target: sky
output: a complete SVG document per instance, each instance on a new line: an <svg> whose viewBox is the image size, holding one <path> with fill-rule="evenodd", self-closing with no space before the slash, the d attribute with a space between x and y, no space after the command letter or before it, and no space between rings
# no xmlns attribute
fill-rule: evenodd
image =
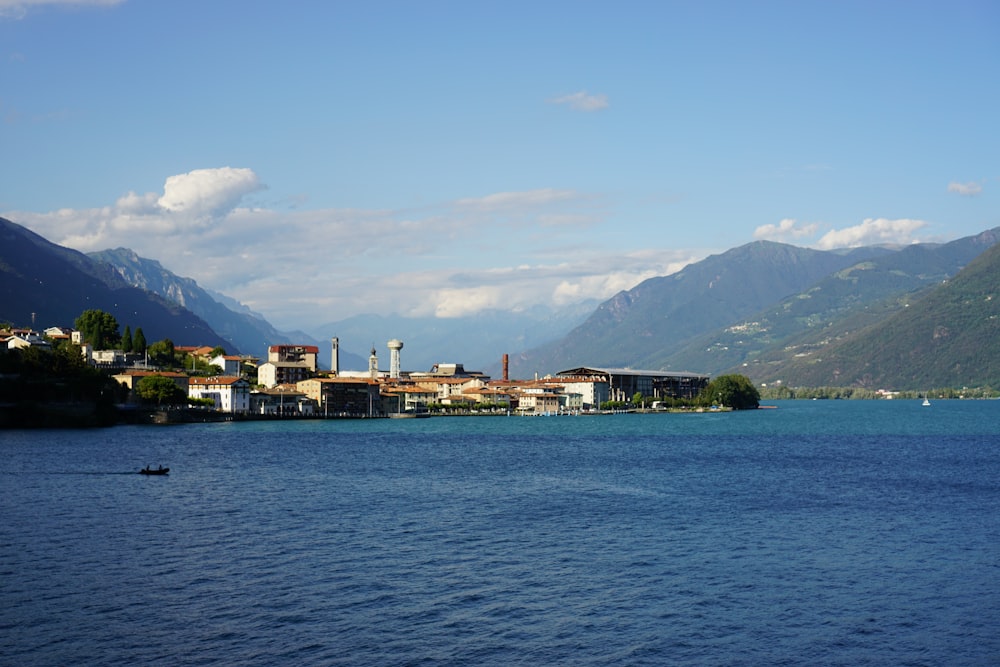
<svg viewBox="0 0 1000 667"><path fill-rule="evenodd" d="M761 238L825 250L875 243L944 242L1000 226L1000 2L984 1L647 1L303 1L0 0L0 214L56 243L87 252L123 246L248 305L280 329L309 329L358 314L457 317L488 309L515 310L605 298L705 257Z"/></svg>

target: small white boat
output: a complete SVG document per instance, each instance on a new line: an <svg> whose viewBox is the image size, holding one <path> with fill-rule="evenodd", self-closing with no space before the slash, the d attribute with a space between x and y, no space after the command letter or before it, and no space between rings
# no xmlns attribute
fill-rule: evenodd
<svg viewBox="0 0 1000 667"><path fill-rule="evenodd" d="M922 406L929 406L931 405L929 400L925 395L925 397L922 403Z"/></svg>

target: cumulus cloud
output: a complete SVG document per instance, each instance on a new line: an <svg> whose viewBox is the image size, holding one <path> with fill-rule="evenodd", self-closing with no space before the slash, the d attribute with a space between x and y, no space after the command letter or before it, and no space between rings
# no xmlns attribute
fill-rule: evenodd
<svg viewBox="0 0 1000 667"><path fill-rule="evenodd" d="M83 7L108 7L121 4L126 0L0 0L0 17L19 19L24 17L31 8L46 6Z"/></svg>
<svg viewBox="0 0 1000 667"><path fill-rule="evenodd" d="M966 182L968 183L950 182L947 188L947 192L958 194L964 196L975 196L980 194L983 190L981 183L977 182Z"/></svg>
<svg viewBox="0 0 1000 667"><path fill-rule="evenodd" d="M580 91L571 94L555 97L549 100L549 104L562 105L566 105L575 110L589 112L593 112L602 110L610 106L607 95L601 94L590 94L585 91Z"/></svg>
<svg viewBox="0 0 1000 667"><path fill-rule="evenodd" d="M819 227L816 223L802 224L793 219L786 218L780 221L777 225L773 224L762 225L756 228L753 235L755 239L769 240L786 242L786 241L814 235Z"/></svg>
<svg viewBox="0 0 1000 667"><path fill-rule="evenodd" d="M185 213L197 216L222 214L234 208L244 196L263 188L257 176L251 169L223 167L225 168L195 170L188 173L169 177L166 181L163 194L156 203L166 211L174 213Z"/></svg>
<svg viewBox="0 0 1000 667"><path fill-rule="evenodd" d="M929 224L925 221L908 219L898 219L892 220L884 218L873 219L869 218L858 225L828 232L816 242L816 247L824 250L829 249L882 244L903 245L917 242L915 233Z"/></svg>

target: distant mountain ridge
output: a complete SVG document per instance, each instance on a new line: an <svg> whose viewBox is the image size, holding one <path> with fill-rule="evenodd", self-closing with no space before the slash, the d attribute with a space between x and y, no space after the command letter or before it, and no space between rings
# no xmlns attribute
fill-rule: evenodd
<svg viewBox="0 0 1000 667"><path fill-rule="evenodd" d="M757 241L696 262L671 275L648 279L630 290L621 292L599 306L591 316L562 339L523 353L511 362L516 373L550 373L575 366L588 365L658 369L664 367L667 351L679 347L699 335L730 324L812 284L826 275L862 260L892 251L874 247L856 249L845 253L815 250L767 241ZM702 371L697 368L673 369Z"/></svg>
<svg viewBox="0 0 1000 667"><path fill-rule="evenodd" d="M112 314L122 327L141 328L149 343L168 338L178 345L226 346L227 342L197 315L153 293L129 285L111 269L76 251L54 244L25 228L0 217L0 321L8 321L19 326L72 326L74 320L86 310L98 309Z"/></svg>
<svg viewBox="0 0 1000 667"><path fill-rule="evenodd" d="M955 275L1000 238L1000 228L943 244L921 244L906 246L894 252L866 260L830 274L806 289L726 327L701 335L688 344L669 353L664 359L668 368L685 363L712 373L744 371L752 374L756 361L765 359L773 365L783 358L805 353L826 345L831 340L883 320L916 300L923 291L940 283Z"/></svg>
<svg viewBox="0 0 1000 667"><path fill-rule="evenodd" d="M261 317L254 314L248 309L238 312L221 303L193 279L180 277L166 269L156 260L141 257L131 249L119 248L90 253L89 257L112 271L128 284L153 292L191 311L203 319L221 336L228 342L227 351L235 350L261 358L266 358L268 346L280 344L306 344L319 345L318 341L302 332L282 332Z"/></svg>

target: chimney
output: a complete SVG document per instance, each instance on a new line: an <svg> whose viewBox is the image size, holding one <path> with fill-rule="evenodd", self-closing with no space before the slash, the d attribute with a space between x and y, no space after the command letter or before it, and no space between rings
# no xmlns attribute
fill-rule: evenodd
<svg viewBox="0 0 1000 667"><path fill-rule="evenodd" d="M505 383L509 380L509 358L507 353L504 353L502 359L502 378Z"/></svg>

